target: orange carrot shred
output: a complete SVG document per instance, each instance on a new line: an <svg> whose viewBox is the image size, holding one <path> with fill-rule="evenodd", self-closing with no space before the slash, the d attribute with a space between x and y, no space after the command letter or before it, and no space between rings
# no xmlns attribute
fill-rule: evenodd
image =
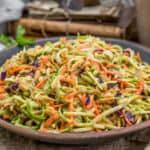
<svg viewBox="0 0 150 150"><path fill-rule="evenodd" d="M3 117L4 120L9 120L10 119L10 115L8 114L4 114Z"/></svg>
<svg viewBox="0 0 150 150"><path fill-rule="evenodd" d="M89 45L85 43L86 44L81 44L80 47L79 45L77 49L80 50L84 49L85 48L89 48Z"/></svg>
<svg viewBox="0 0 150 150"><path fill-rule="evenodd" d="M125 111L123 109L122 114L126 122L130 127L132 124L126 116Z"/></svg>
<svg viewBox="0 0 150 150"><path fill-rule="evenodd" d="M74 111L73 100L72 98L69 104L69 112L73 112ZM71 115L70 118L70 123L73 124L74 122L74 118L75 120L74 116Z"/></svg>
<svg viewBox="0 0 150 150"><path fill-rule="evenodd" d="M7 84L6 83L6 81L0 81L0 86Z"/></svg>
<svg viewBox="0 0 150 150"><path fill-rule="evenodd" d="M141 62L142 62L142 58L141 60L140 52L139 54L138 52L136 56L138 61Z"/></svg>
<svg viewBox="0 0 150 150"><path fill-rule="evenodd" d="M68 84L74 85L75 83L73 79L69 78L62 77L60 80L63 82L70 83Z"/></svg>
<svg viewBox="0 0 150 150"><path fill-rule="evenodd" d="M109 69L112 68L116 66L115 64L111 64L107 65L108 70Z"/></svg>
<svg viewBox="0 0 150 150"><path fill-rule="evenodd" d="M5 95L2 93L0 93L0 100L4 99Z"/></svg>
<svg viewBox="0 0 150 150"><path fill-rule="evenodd" d="M17 112L14 108L13 110L13 114L16 115L17 113Z"/></svg>
<svg viewBox="0 0 150 150"><path fill-rule="evenodd" d="M0 94L5 93L5 89L2 87L0 87Z"/></svg>
<svg viewBox="0 0 150 150"><path fill-rule="evenodd" d="M77 91L74 91L64 96L65 99L70 100L74 98L74 97L77 93Z"/></svg>
<svg viewBox="0 0 150 150"><path fill-rule="evenodd" d="M74 110L73 104L72 100L69 104L69 112L73 112Z"/></svg>
<svg viewBox="0 0 150 150"><path fill-rule="evenodd" d="M19 67L15 67L10 69L8 72L9 75L12 75L21 71L28 70L35 70L37 69L33 66L21 66Z"/></svg>
<svg viewBox="0 0 150 150"><path fill-rule="evenodd" d="M62 37L61 40L61 41L64 45L67 41L66 37Z"/></svg>
<svg viewBox="0 0 150 150"><path fill-rule="evenodd" d="M56 120L60 117L59 116L57 113L47 119L44 124L44 127L47 128Z"/></svg>
<svg viewBox="0 0 150 150"><path fill-rule="evenodd" d="M142 81L141 79L137 85L137 89L136 94L141 94L143 92L144 88L144 80L142 78Z"/></svg>
<svg viewBox="0 0 150 150"><path fill-rule="evenodd" d="M66 73L67 69L67 67L65 67L61 70L60 74L63 75Z"/></svg>
<svg viewBox="0 0 150 150"><path fill-rule="evenodd" d="M42 56L41 61L43 64L47 64L48 63L50 58L52 58L52 56L50 55L44 55L46 56Z"/></svg>
<svg viewBox="0 0 150 150"><path fill-rule="evenodd" d="M40 88L39 89L43 88L46 82L45 78L44 80L40 81L36 86L36 88Z"/></svg>
<svg viewBox="0 0 150 150"><path fill-rule="evenodd" d="M94 101L93 100L93 105L95 109L95 114L98 115L100 114L99 109L97 108L99 108L97 103Z"/></svg>
<svg viewBox="0 0 150 150"><path fill-rule="evenodd" d="M63 130L65 127L64 122L60 122L60 130Z"/></svg>
<svg viewBox="0 0 150 150"><path fill-rule="evenodd" d="M85 107L86 96L85 92L83 95L82 93L81 100L82 105L85 109Z"/></svg>
<svg viewBox="0 0 150 150"><path fill-rule="evenodd" d="M71 74L70 78L74 80L75 80L75 76L76 76L74 72L71 72Z"/></svg>
<svg viewBox="0 0 150 150"><path fill-rule="evenodd" d="M55 108L59 108L63 106L65 104L59 104L52 106Z"/></svg>

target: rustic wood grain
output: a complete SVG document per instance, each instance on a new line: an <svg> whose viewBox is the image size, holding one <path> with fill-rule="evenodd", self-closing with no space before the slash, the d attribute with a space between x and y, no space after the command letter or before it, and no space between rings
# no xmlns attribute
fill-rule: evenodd
<svg viewBox="0 0 150 150"><path fill-rule="evenodd" d="M52 144L35 141L31 139L22 137L9 132L2 128L0 128L0 150L143 150L150 140L150 129L147 129L139 133L125 138L121 138L117 140L108 142L106 143L92 145L88 144L84 145L66 145Z"/></svg>

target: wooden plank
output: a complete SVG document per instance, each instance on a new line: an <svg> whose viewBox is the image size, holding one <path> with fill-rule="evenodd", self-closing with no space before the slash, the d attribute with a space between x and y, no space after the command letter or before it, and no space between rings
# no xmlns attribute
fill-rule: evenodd
<svg viewBox="0 0 150 150"><path fill-rule="evenodd" d="M90 34L105 37L109 37L122 38L123 34L124 34L124 30L121 28L117 26L101 24L93 24L77 23L62 21L55 21L36 19L27 18L23 18L16 22L14 26L15 26L18 24L22 25L27 29L27 33L28 31L32 32L33 31L40 32L44 33L42 32L48 33L46 32L61 33L66 33L77 34L78 32L82 34ZM13 28L12 30L14 30Z"/></svg>

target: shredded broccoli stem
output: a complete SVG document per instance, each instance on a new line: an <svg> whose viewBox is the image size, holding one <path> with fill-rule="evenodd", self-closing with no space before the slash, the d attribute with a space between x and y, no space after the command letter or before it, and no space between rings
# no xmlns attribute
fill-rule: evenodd
<svg viewBox="0 0 150 150"><path fill-rule="evenodd" d="M39 45L29 49L21 51L7 60L0 68L0 117L15 125L35 130L56 133L69 132L76 133L94 131L105 131L117 129L140 123L150 118L150 65L142 61L139 54L137 54L129 48L123 48L122 46L108 43L96 37L86 35L85 37L78 34L76 39L70 39L68 40L64 37L54 43L48 42L43 46Z"/></svg>

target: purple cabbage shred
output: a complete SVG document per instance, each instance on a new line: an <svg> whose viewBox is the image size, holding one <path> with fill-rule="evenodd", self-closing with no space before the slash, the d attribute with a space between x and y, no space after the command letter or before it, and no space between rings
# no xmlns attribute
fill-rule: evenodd
<svg viewBox="0 0 150 150"><path fill-rule="evenodd" d="M32 71L27 74L28 75L32 77L34 77L35 73L36 72Z"/></svg>
<svg viewBox="0 0 150 150"><path fill-rule="evenodd" d="M86 100L85 103L86 106L90 104L90 96L88 95Z"/></svg>
<svg viewBox="0 0 150 150"><path fill-rule="evenodd" d="M110 83L106 86L108 86L108 89L110 89L116 86L118 84L116 83Z"/></svg>
<svg viewBox="0 0 150 150"><path fill-rule="evenodd" d="M117 112L116 110L116 114L119 116L123 115L122 114L122 110L118 110Z"/></svg>
<svg viewBox="0 0 150 150"><path fill-rule="evenodd" d="M125 112L125 114L128 119L132 124L133 122L134 124L135 120L131 113L129 112Z"/></svg>
<svg viewBox="0 0 150 150"><path fill-rule="evenodd" d="M118 116L120 116L122 115L122 109L115 112ZM113 106L111 107L114 107L118 105L115 103L111 105Z"/></svg>
<svg viewBox="0 0 150 150"><path fill-rule="evenodd" d="M128 54L130 57L130 51L125 49L123 51L124 54Z"/></svg>
<svg viewBox="0 0 150 150"><path fill-rule="evenodd" d="M101 77L99 77L99 83L103 83L103 81Z"/></svg>
<svg viewBox="0 0 150 150"><path fill-rule="evenodd" d="M122 94L119 92L118 91L115 95L115 97L120 97Z"/></svg>
<svg viewBox="0 0 150 150"><path fill-rule="evenodd" d="M5 80L6 76L6 72L1 72L0 76L1 80Z"/></svg>
<svg viewBox="0 0 150 150"><path fill-rule="evenodd" d="M39 67L39 63L38 60L35 60L32 64L33 66L38 67Z"/></svg>
<svg viewBox="0 0 150 150"><path fill-rule="evenodd" d="M9 86L11 90L17 90L19 86L19 83L11 83Z"/></svg>

